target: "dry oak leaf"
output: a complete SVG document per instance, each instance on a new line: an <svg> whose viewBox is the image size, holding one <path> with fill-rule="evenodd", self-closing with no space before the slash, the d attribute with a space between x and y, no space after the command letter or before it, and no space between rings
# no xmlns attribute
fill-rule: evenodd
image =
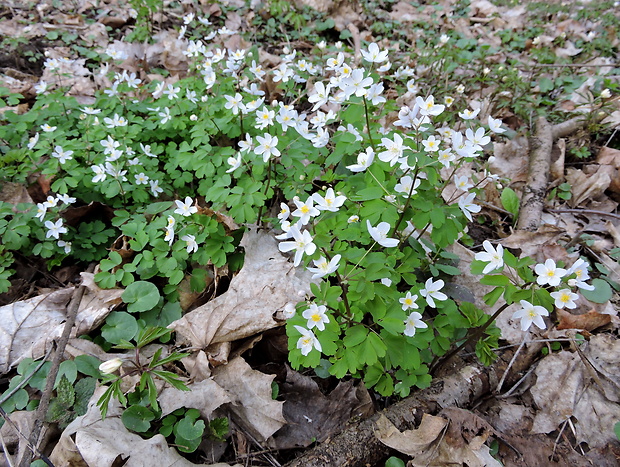
<svg viewBox="0 0 620 467"><path fill-rule="evenodd" d="M204 349L213 343L228 342L245 338L283 324L274 318L276 312L283 309L287 303L295 304L306 295L310 293L311 273L301 268L295 268L278 250L277 242L271 233L250 230L244 234L241 244L245 249L245 263L239 274L232 279L228 291L211 301L197 308L168 326L177 333L177 339L190 341L192 347Z"/></svg>
<svg viewBox="0 0 620 467"><path fill-rule="evenodd" d="M106 387L98 387L90 401L87 413L73 421L63 432L59 441L50 456L50 460L58 467L74 467L78 466L109 467L120 465L127 467L161 466L188 467L207 464L194 464L181 456L174 447L170 447L164 437L159 434L149 439L144 439L140 436L127 430L120 418L122 411L117 401L111 401L106 419L101 421L101 415L96 403ZM208 464L222 467L229 467L228 464Z"/></svg>
<svg viewBox="0 0 620 467"><path fill-rule="evenodd" d="M620 377L616 371L620 362L620 340L604 333L592 337L590 341L582 347L581 355L577 352L563 351L549 355L542 360L536 369L537 381L530 391L536 404L540 409L534 418L532 433L548 433L557 429L570 417L572 417L577 443L585 442L592 448L601 447L616 439L613 429L614 424L620 420Z"/></svg>
<svg viewBox="0 0 620 467"><path fill-rule="evenodd" d="M373 413L374 409L372 401L368 392L362 383L356 384L352 381L341 381L328 395L324 395L317 384L311 377L303 375L287 366L286 371L286 380L280 387L280 397L284 399L283 414L288 423L274 436L276 449L288 449L308 446L315 441L320 443L334 434L341 432L345 425L351 417L358 417L365 418Z"/></svg>
<svg viewBox="0 0 620 467"><path fill-rule="evenodd" d="M63 331L66 318L66 309L74 290L70 287L41 295L0 307L0 373L4 373L24 359L29 357L35 359L42 357L53 340L59 338ZM75 327L72 332L73 336L87 333L101 324L110 311L120 299L121 289L103 290L98 288L92 281L92 275L84 274L84 284L87 288L77 313Z"/></svg>
<svg viewBox="0 0 620 467"><path fill-rule="evenodd" d="M611 322L611 315L598 313L597 311L591 310L583 314L573 314L562 309L556 309L556 314L559 319L559 324L555 327L559 330L568 329L577 329L591 331L608 324Z"/></svg>
<svg viewBox="0 0 620 467"><path fill-rule="evenodd" d="M268 375L252 369L240 356L226 364L218 367L213 371L213 380L221 387L226 390L233 401L230 407L236 422L250 432L260 441L264 441L287 423L282 414L283 402L272 400L272 385L275 375Z"/></svg>

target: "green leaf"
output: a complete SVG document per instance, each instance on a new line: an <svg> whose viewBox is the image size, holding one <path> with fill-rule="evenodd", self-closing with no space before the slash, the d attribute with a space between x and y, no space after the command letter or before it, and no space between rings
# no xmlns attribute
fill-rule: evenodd
<svg viewBox="0 0 620 467"><path fill-rule="evenodd" d="M150 427L150 422L156 417L152 411L145 407L137 405L133 405L126 409L123 413L121 418L126 428L135 432L140 433L146 432Z"/></svg>
<svg viewBox="0 0 620 467"><path fill-rule="evenodd" d="M585 298L595 303L599 303L600 304L605 303L610 300L613 294L613 291L609 283L602 279L596 278L591 281L591 285L595 287L592 291L581 289L580 292Z"/></svg>
<svg viewBox="0 0 620 467"><path fill-rule="evenodd" d="M84 354L79 356L75 357L74 361L76 365L77 371L85 375L90 376L94 378L99 378L101 374L98 368L102 362L94 356Z"/></svg>
<svg viewBox="0 0 620 467"><path fill-rule="evenodd" d="M138 331L138 324L136 318L125 312L112 312L107 318L105 323L101 330L102 337L107 341L113 344L118 344L123 340L132 340Z"/></svg>
<svg viewBox="0 0 620 467"><path fill-rule="evenodd" d="M510 280L507 276L500 274L494 275L487 275L480 279L480 283L484 285L497 286L506 286L510 284Z"/></svg>
<svg viewBox="0 0 620 467"><path fill-rule="evenodd" d="M73 383L77 380L77 367L76 363L72 360L66 360L60 364L55 383L54 387L57 388L59 384L62 377L66 377L71 385Z"/></svg>
<svg viewBox="0 0 620 467"><path fill-rule="evenodd" d="M75 401L75 391L70 381L66 377L65 375L62 375L59 381L56 389L57 395L56 401L67 409L72 407Z"/></svg>
<svg viewBox="0 0 620 467"><path fill-rule="evenodd" d="M95 389L97 380L89 377L80 380L76 383L74 388L75 392L75 398L74 409L77 416L83 415L87 412L88 406L89 401L93 394Z"/></svg>
<svg viewBox="0 0 620 467"><path fill-rule="evenodd" d="M205 428L205 424L203 420L197 420L192 417L186 416L178 422L175 426L174 431L175 434L187 440L191 440L202 437Z"/></svg>
<svg viewBox="0 0 620 467"><path fill-rule="evenodd" d="M345 335L343 342L346 347L353 347L363 342L366 338L368 334L368 328L363 325L355 325L346 330Z"/></svg>
<svg viewBox="0 0 620 467"><path fill-rule="evenodd" d="M122 294L123 301L128 304L127 311L131 313L147 311L152 309L159 303L160 297L159 291L153 283L144 281L136 281L129 285Z"/></svg>
<svg viewBox="0 0 620 467"><path fill-rule="evenodd" d="M495 289L488 293L483 297L484 303L488 305L489 306L493 306L501 296L504 290L504 289L500 287L496 287Z"/></svg>
<svg viewBox="0 0 620 467"><path fill-rule="evenodd" d="M520 201L515 191L508 187L506 187L501 194L501 199L502 205L504 209L511 213L516 217L518 216Z"/></svg>
<svg viewBox="0 0 620 467"><path fill-rule="evenodd" d="M617 438L620 442L620 421L614 425L614 431Z"/></svg>
<svg viewBox="0 0 620 467"><path fill-rule="evenodd" d="M386 467L405 467L405 462L400 459L396 457L392 456L386 461L385 466Z"/></svg>

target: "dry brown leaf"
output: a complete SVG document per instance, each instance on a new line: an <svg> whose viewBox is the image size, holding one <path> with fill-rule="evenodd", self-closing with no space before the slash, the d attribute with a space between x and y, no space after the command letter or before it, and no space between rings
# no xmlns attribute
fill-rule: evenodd
<svg viewBox="0 0 620 467"><path fill-rule="evenodd" d="M227 364L216 368L213 372L213 380L220 386L227 391L232 400L230 410L236 416L235 421L244 427L261 441L264 441L286 424L282 411L283 402L272 400L272 385L275 375L268 375L252 369L242 357L237 357Z"/></svg>
<svg viewBox="0 0 620 467"><path fill-rule="evenodd" d="M251 230L244 234L241 244L246 250L245 263L239 274L232 279L228 291L220 296L188 313L182 318L172 323L169 327L177 333L177 338L187 339L192 346L203 349L213 343L228 342L251 336L260 332L279 326L281 322L274 319L274 314L288 303L296 303L310 292L311 273L302 268L295 268L278 250L277 242L271 233L261 231Z"/></svg>
<svg viewBox="0 0 620 467"><path fill-rule="evenodd" d="M106 388L100 386L95 392L89 404L87 413L73 421L62 434L60 439L49 458L58 467L72 467L81 465L103 467L117 466L118 459L123 459L123 467L163 466L188 467L201 464L193 464L178 453L175 448L169 446L165 438L158 434L149 439L144 439L139 435L129 432L125 427L120 417L122 411L116 401L111 402L106 420L101 420L100 412L96 402ZM223 467L229 467L228 464L208 464Z"/></svg>
<svg viewBox="0 0 620 467"><path fill-rule="evenodd" d="M603 165L597 167L595 172L587 175L583 170L572 168L567 168L566 179L571 186L571 192L573 197L568 201L572 208L581 205L584 201L594 200L600 197L610 185L613 175L615 175L615 170L612 166Z"/></svg>
<svg viewBox="0 0 620 467"><path fill-rule="evenodd" d="M407 455L414 457L431 450L430 447L440 436L448 424L447 420L441 417L424 414L419 427L415 429L401 432L394 426L395 425L382 414L376 422L377 429L376 434L377 438L384 444L389 447Z"/></svg>
<svg viewBox="0 0 620 467"><path fill-rule="evenodd" d="M532 430L533 433L548 433L557 429L570 417L572 417L578 443L585 442L592 448L600 447L616 439L612 427L620 418L620 406L617 402L620 397L620 378L617 371L620 360L620 340L604 333L592 337L588 343L582 346L583 355L589 362L585 363L577 352L562 351L548 356L542 360L536 369L537 381L530 391L539 410L535 417Z"/></svg>
<svg viewBox="0 0 620 467"><path fill-rule="evenodd" d="M506 248L521 249L521 256L532 256L536 254L540 246L546 243L554 243L564 233L563 229L547 224L543 224L538 230L534 232L522 230L517 230L509 236L501 240L501 244Z"/></svg>
<svg viewBox="0 0 620 467"><path fill-rule="evenodd" d="M555 327L559 330L568 329L577 329L591 331L605 325L609 324L611 321L611 316L607 314L602 314L592 310L587 312L587 313L576 315L562 309L556 309L556 313L559 319L559 324Z"/></svg>
<svg viewBox="0 0 620 467"><path fill-rule="evenodd" d="M352 381L340 382L336 388L327 395L323 394L316 383L311 377L303 375L287 367L286 382L281 385L280 396L284 401L283 414L288 423L274 435L276 449L287 449L310 446L314 441L321 442L336 433L340 432L351 417L365 418L374 412L373 405L367 390L363 384L356 384Z"/></svg>
<svg viewBox="0 0 620 467"><path fill-rule="evenodd" d="M0 189L0 201L6 202L11 204L16 205L20 203L33 203L32 199L29 194L25 186L21 184L10 182L3 182L3 183Z"/></svg>
<svg viewBox="0 0 620 467"><path fill-rule="evenodd" d="M0 307L0 372L5 373L11 367L28 357L36 359L44 355L48 346L55 339L59 338L62 333L64 326L66 307L73 293L74 288L66 288ZM120 298L122 291L118 289L108 290L100 290L92 281L92 275L83 272L84 280L87 290L81 303L76 319L76 326L73 331L74 335L85 334L100 324Z"/></svg>
<svg viewBox="0 0 620 467"><path fill-rule="evenodd" d="M198 409L204 419L211 419L212 412L224 404L232 401L227 392L213 380L209 379L202 380L204 381L192 383L187 385L190 391L183 391L170 387L165 387L158 397L162 412L162 416L166 415L182 407Z"/></svg>

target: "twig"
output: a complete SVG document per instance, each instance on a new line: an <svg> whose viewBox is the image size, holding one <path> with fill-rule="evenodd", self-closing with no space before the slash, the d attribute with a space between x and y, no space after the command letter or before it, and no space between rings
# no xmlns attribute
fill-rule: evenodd
<svg viewBox="0 0 620 467"><path fill-rule="evenodd" d="M53 463L31 443L29 439L22 433L16 425L10 418L8 414L0 406L0 416L16 431L17 435L21 437L25 442L28 448L34 453L50 467L54 467ZM30 463L27 464L30 465Z"/></svg>
<svg viewBox="0 0 620 467"><path fill-rule="evenodd" d="M74 290L72 298L67 308L66 322L61 336L57 344L57 349L52 361L52 365L48 374L46 385L41 397L39 405L37 409L37 414L33 428L29 437L30 443L38 447L40 436L46 417L54 386L56 379L72 329L75 324L78 309L86 289L86 285L81 285ZM19 467L28 467L32 461L32 452L26 452L19 463ZM89 272L94 269L94 265L88 267Z"/></svg>
<svg viewBox="0 0 620 467"><path fill-rule="evenodd" d="M547 209L547 211L555 213L567 213L584 214L588 214L597 215L605 217L610 217L616 219L620 219L620 215L612 213L601 211L586 209Z"/></svg>
<svg viewBox="0 0 620 467"><path fill-rule="evenodd" d="M526 342L527 335L525 335L524 338L514 354L513 355L496 388L496 392L499 393L508 374L513 364Z"/></svg>
<svg viewBox="0 0 620 467"><path fill-rule="evenodd" d="M9 466L9 467L13 467L13 462L11 458L11 456L8 451L8 449L3 436L0 429L0 442L1 442L6 461Z"/></svg>

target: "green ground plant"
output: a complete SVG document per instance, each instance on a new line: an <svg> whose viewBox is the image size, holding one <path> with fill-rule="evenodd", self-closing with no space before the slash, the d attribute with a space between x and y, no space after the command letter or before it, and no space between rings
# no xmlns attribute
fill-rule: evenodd
<svg viewBox="0 0 620 467"><path fill-rule="evenodd" d="M112 397L127 407L122 418L127 427L146 436L160 431L186 452L193 452L206 432L219 438L228 431L223 421L208 425L191 409L162 417L157 401L156 378L181 390L186 386L174 369L184 352L162 357L161 347L149 360L140 356L146 345L171 339L165 327L181 316L178 286L187 277L194 291L204 291L208 265L220 267L240 260L239 243L246 223L276 229L281 252L291 254L295 267L306 267L315 275L311 295L286 312L290 362L294 369L319 367L338 378L357 377L383 396L407 396L412 389L430 386L430 369L443 357L469 343L483 363L491 363L500 336L491 316L450 289L453 276L461 274L459 258L449 247L458 241L473 244L467 233L467 224L479 218L485 184L501 183L487 171L485 147L504 138L507 128L491 116L479 121L480 108L472 106L467 92L488 92L491 109L513 108L523 118L530 116L532 105L547 105L531 92L537 82L543 93L580 84L580 77L544 78L539 70L525 75L515 63L487 65L497 50L454 32L419 37L416 53L390 54L375 43L363 43L361 63L354 67L349 46L320 40L304 55L291 48L283 49L278 66L263 70L256 45L246 50L225 50L202 39L197 31L209 30L208 18L184 17L189 71L181 80L161 75L148 81L120 68L125 53L108 46L103 73L112 82L87 107L68 95L63 82L70 59L47 59L45 67L58 78L54 85L41 84L32 109L24 114L6 111L0 129L0 165L4 182L24 183L33 173L48 178L52 188L45 201L33 205L0 203L0 291L9 290L16 255L39 256L50 268L68 261L100 262L95 279L102 288L124 287L124 307L111 313L93 339L105 349L134 350L133 372L140 375L140 383L128 393L122 391L119 361L104 363L102 372L89 375L108 387L98 403L104 417ZM471 270L495 289L484 298L487 308L502 299L523 306L515 315L526 332L532 323L542 328L552 307L573 307L577 289L589 290L587 265L582 259L569 266L519 259L486 241ZM63 423L70 421L59 412L82 413L84 384L67 376L60 384L50 419ZM296 31L313 21L281 2L271 2L271 12L286 14ZM96 211L88 220L66 221L75 206L105 206L111 216ZM516 218L520 209L517 195L508 187L501 192L504 208ZM29 405L28 393L19 389L5 403L7 412ZM506 30L501 36L505 46L523 50L527 38ZM146 22L160 2L140 3L139 19ZM3 90L1 106L17 104L22 97ZM268 72L278 92L267 96L262 86ZM241 227L233 230L220 214L224 213ZM212 26L209 34L226 36L229 32ZM605 289L603 279L595 279L595 293ZM465 165L472 167L470 175L455 175Z"/></svg>

